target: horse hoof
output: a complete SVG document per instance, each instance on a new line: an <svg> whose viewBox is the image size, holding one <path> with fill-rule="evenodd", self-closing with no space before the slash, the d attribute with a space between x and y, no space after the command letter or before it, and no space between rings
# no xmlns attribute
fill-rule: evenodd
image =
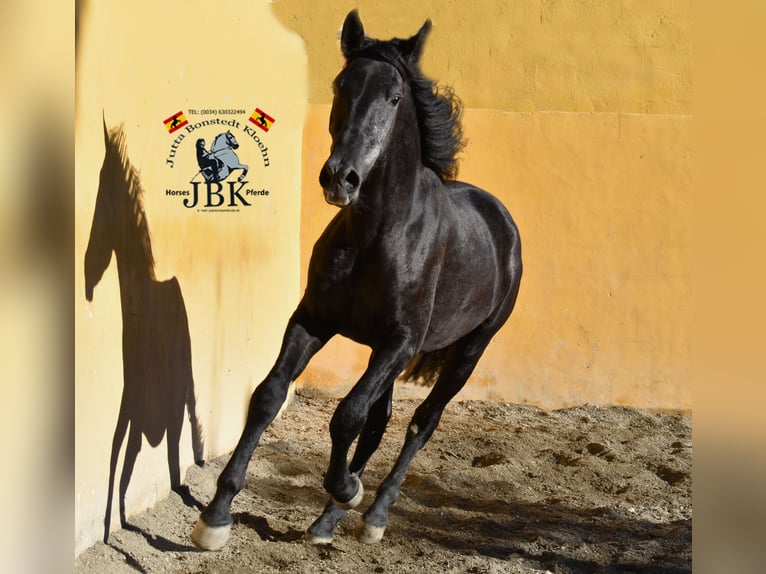
<svg viewBox="0 0 766 574"><path fill-rule="evenodd" d="M304 540L309 543L313 545L327 545L332 544L333 540L333 536L323 536L314 534L307 530L304 535Z"/></svg>
<svg viewBox="0 0 766 574"><path fill-rule="evenodd" d="M361 481L355 474L351 474L351 476L357 484L357 492L349 501L345 502L341 502L333 497L333 501L335 505L344 510L349 510L354 508L358 506L361 502L363 498L364 494L364 490L363 485Z"/></svg>
<svg viewBox="0 0 766 574"><path fill-rule="evenodd" d="M203 550L213 551L222 549L229 539L231 528L231 524L220 526L209 526L204 522L202 518L199 518L191 534L191 539L195 546Z"/></svg>
<svg viewBox="0 0 766 574"><path fill-rule="evenodd" d="M367 544L374 544L378 543L382 540L386 526L379 527L366 523L362 517L357 525L355 531L355 535L358 541Z"/></svg>

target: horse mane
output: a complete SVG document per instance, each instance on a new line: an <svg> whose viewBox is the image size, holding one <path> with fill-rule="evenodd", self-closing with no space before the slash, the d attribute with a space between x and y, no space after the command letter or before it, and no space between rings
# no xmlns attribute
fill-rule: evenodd
<svg viewBox="0 0 766 574"><path fill-rule="evenodd" d="M423 74L417 62L409 62L403 58L400 48L402 40L396 38L386 41L375 40L366 38L366 44L349 55L348 61L357 58L367 58L385 62L393 65L410 85L418 119L423 163L434 171L443 181L456 179L458 171L458 154L466 144L463 138L461 121L462 115L462 104L451 87L437 84Z"/></svg>
<svg viewBox="0 0 766 574"><path fill-rule="evenodd" d="M144 189L141 182L139 172L130 161L127 152L126 138L123 124L109 130L104 169L114 170L114 181L124 182L127 201L127 209L123 216L134 225L129 226L129 233L136 241L129 244L138 246L138 253L130 253L131 256L138 256L137 260L142 264L151 279L155 279L154 268L155 263L151 245L151 239L143 203ZM117 189L112 189L113 198L117 200Z"/></svg>

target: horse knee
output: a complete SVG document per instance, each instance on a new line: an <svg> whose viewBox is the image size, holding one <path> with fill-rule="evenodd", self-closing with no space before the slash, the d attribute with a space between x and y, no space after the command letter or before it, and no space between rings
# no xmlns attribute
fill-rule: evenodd
<svg viewBox="0 0 766 574"><path fill-rule="evenodd" d="M420 436L425 436L426 442L434 432L440 421L445 405L439 404L435 404L427 400L416 409L411 421L409 429L416 434Z"/></svg>
<svg viewBox="0 0 766 574"><path fill-rule="evenodd" d="M288 386L281 385L275 380L267 379L256 388L251 397L248 413L248 423L263 419L271 420L277 416L281 411L288 397Z"/></svg>
<svg viewBox="0 0 766 574"><path fill-rule="evenodd" d="M337 444L345 446L349 446L353 441L361 432L366 419L366 413L362 413L360 408L348 400L348 397L340 402L331 419L329 427L331 439L334 445Z"/></svg>
<svg viewBox="0 0 766 574"><path fill-rule="evenodd" d="M226 472L225 468L216 481L217 491L229 494L235 494L241 491L244 486L244 476L239 480L238 473L232 472Z"/></svg>

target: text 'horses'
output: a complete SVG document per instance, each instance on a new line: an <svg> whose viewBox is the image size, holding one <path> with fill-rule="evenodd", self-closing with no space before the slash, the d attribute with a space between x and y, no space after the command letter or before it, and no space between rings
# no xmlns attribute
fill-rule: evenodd
<svg viewBox="0 0 766 574"><path fill-rule="evenodd" d="M427 21L413 38L380 41L368 38L355 10L345 18L340 44L347 63L333 83L334 98L330 119L331 153L318 176L326 201L341 208L313 247L305 294L290 319L276 364L252 395L244 432L218 482L215 497L201 514L191 538L204 549L222 548L230 534L232 500L244 485L246 468L262 433L278 413L290 386L314 354L336 333L372 348L368 368L337 408L330 422L332 449L323 487L332 495L320 517L309 527L306 538L313 543L330 543L336 524L363 499L362 474L369 458L377 448L390 417L394 380L405 370L405 376L434 383L431 392L415 412L399 456L362 519L356 534L362 542L377 542L383 537L389 509L398 497L408 465L434 432L445 406L465 384L490 340L511 314L518 293L522 269L519 233L508 211L495 197L469 184L455 181L456 155L461 146L460 109L455 99L421 74L418 63L431 23ZM350 464L347 457L353 441L359 439Z"/></svg>

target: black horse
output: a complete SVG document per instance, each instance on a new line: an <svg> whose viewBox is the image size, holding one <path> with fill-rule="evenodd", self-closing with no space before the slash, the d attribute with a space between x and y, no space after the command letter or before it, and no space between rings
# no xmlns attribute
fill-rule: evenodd
<svg viewBox="0 0 766 574"><path fill-rule="evenodd" d="M293 383L313 355L336 333L372 348L368 369L337 407L330 423L332 449L323 487L332 495L321 516L309 527L306 538L313 543L331 543L335 527L348 510L362 502L363 489L360 477L370 456L377 448L390 416L394 381L404 370L407 377L433 382L433 389L411 419L403 449L356 531L362 542L378 542L384 534L389 509L398 497L408 465L434 432L445 406L465 384L488 343L509 317L516 301L522 271L520 237L509 212L495 197L473 186L455 181L456 155L462 145L459 104L449 91L441 90L422 75L418 64L431 21L427 21L416 35L408 39L376 40L366 37L358 14L353 10L344 22L340 44L347 63L333 83L335 96L330 118L331 153L318 178L328 202L341 208L314 246L305 293L288 324L276 364L252 394L245 429L227 466L219 476L215 497L201 514L191 539L205 550L223 547L230 533L232 499L243 487L247 465L264 429L272 422ZM346 460L352 443L359 438L351 463Z"/></svg>

